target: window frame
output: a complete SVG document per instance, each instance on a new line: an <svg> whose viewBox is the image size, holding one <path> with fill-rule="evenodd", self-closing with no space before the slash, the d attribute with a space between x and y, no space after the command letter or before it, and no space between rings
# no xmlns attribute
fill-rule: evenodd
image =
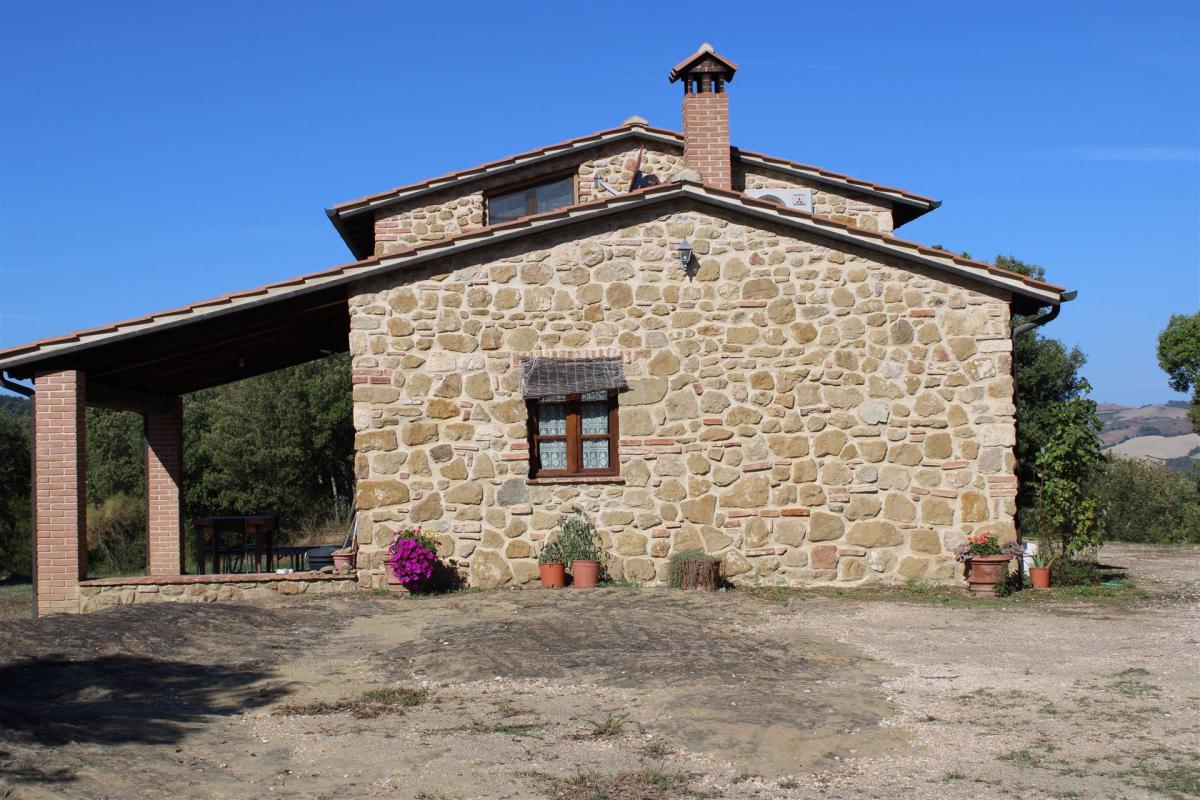
<svg viewBox="0 0 1200 800"><path fill-rule="evenodd" d="M613 477L620 475L617 389L607 390L608 415L608 434L582 434L581 393L565 395L566 417L566 434L562 436L538 434L539 422L538 407L544 398L531 398L526 400L528 412L528 439L530 458L530 470L529 477L534 479L551 478ZM602 469L583 469L582 464L583 440L609 440L609 467ZM567 470L543 470L540 461L540 442L547 441L566 441L567 459Z"/></svg>
<svg viewBox="0 0 1200 800"><path fill-rule="evenodd" d="M492 219L491 205L494 198L525 192L525 213L521 216L530 216L537 213L536 206L536 188L560 182L568 178L571 178L571 203L559 208L565 208L579 203L579 177L576 169L549 175L544 175L524 181L506 184L484 192L486 224L495 224ZM504 222L511 222L523 217L518 217Z"/></svg>

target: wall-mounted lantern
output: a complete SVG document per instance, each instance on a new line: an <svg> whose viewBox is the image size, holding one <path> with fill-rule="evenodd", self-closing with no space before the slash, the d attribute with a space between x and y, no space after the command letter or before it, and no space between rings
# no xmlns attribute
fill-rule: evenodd
<svg viewBox="0 0 1200 800"><path fill-rule="evenodd" d="M690 278L694 274L691 266L693 254L693 248L690 242L686 238L677 245L677 251L681 267Z"/></svg>

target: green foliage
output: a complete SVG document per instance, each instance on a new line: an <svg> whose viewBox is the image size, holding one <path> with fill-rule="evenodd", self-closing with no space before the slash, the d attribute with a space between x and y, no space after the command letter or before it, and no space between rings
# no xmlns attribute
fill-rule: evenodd
<svg viewBox="0 0 1200 800"><path fill-rule="evenodd" d="M185 516L270 512L279 514L285 533L332 520L344 525L353 501L353 439L351 386L348 357L338 356L201 392L185 398ZM142 416L134 413L88 408L86 433L90 569L92 574L131 574L144 568L145 520L145 449ZM31 575L30 448L31 403L23 398L0 396L0 574Z"/></svg>
<svg viewBox="0 0 1200 800"><path fill-rule="evenodd" d="M277 512L285 529L306 527L324 520L346 520L353 501L353 437L351 387L348 358L333 357L196 393L185 402L185 498L189 515Z"/></svg>
<svg viewBox="0 0 1200 800"><path fill-rule="evenodd" d="M1032 557L1032 566L1036 568L1050 568L1057 560L1057 556L1049 542L1041 542L1036 552Z"/></svg>
<svg viewBox="0 0 1200 800"><path fill-rule="evenodd" d="M548 542L544 545L538 558L539 564L566 564L566 555L562 543L557 538Z"/></svg>
<svg viewBox="0 0 1200 800"><path fill-rule="evenodd" d="M599 561L601 557L601 547L594 525L584 512L575 512L560 516L560 534L557 540L562 548L565 565L569 566L575 561Z"/></svg>
<svg viewBox="0 0 1200 800"><path fill-rule="evenodd" d="M1036 456L1050 438L1054 430L1053 410L1056 404L1080 397L1085 393L1085 381L1080 372L1086 361L1086 355L1076 347L1069 348L1060 341L1043 336L1038 328L1015 337L1013 353L1018 434L1016 453L1021 484L1029 487L1037 482ZM1037 279L1045 279L1045 268L1005 255L998 255L994 261L997 266ZM1034 500L1034 494L1025 491L1020 498L1024 512ZM1032 318L1017 315L1012 322L1014 327Z"/></svg>
<svg viewBox="0 0 1200 800"><path fill-rule="evenodd" d="M668 585L673 588L681 588L684 565L689 562L701 561L712 562L720 560L698 548L690 548L675 552L670 558L668 570Z"/></svg>
<svg viewBox="0 0 1200 800"><path fill-rule="evenodd" d="M132 575L144 572L146 561L146 512L144 498L123 494L116 494L88 507L87 513L89 576L100 577L107 575Z"/></svg>
<svg viewBox="0 0 1200 800"><path fill-rule="evenodd" d="M1192 391L1192 400L1189 416L1196 431L1200 434L1200 311L1190 315L1173 315L1165 329L1159 335L1157 352L1159 364L1169 377L1171 388L1178 392Z"/></svg>
<svg viewBox="0 0 1200 800"><path fill-rule="evenodd" d="M30 403L24 399L4 397L0 410L0 578L7 574L29 576L32 571L30 488L30 440L31 428Z"/></svg>
<svg viewBox="0 0 1200 800"><path fill-rule="evenodd" d="M1185 543L1200 544L1200 469L1182 473L1151 461L1115 457L1108 460L1102 473L1097 477L1095 490L1107 509L1104 524L1104 539L1109 540L1162 544Z"/></svg>
<svg viewBox="0 0 1200 800"><path fill-rule="evenodd" d="M86 411L87 491L88 504L97 504L115 495L126 495L132 498L145 497L145 462L144 425L142 414L90 407Z"/></svg>
<svg viewBox="0 0 1200 800"><path fill-rule="evenodd" d="M1044 541L1054 541L1057 551L1069 557L1085 548L1100 545L1103 522L1103 509L1094 490L1094 481L1104 463L1097 434L1100 426L1095 401L1082 397L1052 404L1049 417L1053 427L1049 437L1037 454L1035 464L1038 478L1035 520ZM1081 389L1086 392L1091 388L1084 382Z"/></svg>

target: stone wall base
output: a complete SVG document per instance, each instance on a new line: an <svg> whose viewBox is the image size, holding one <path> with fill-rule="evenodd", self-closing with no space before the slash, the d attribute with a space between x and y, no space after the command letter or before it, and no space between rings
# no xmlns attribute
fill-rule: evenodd
<svg viewBox="0 0 1200 800"><path fill-rule="evenodd" d="M254 573L231 575L203 575L164 577L157 576L95 579L80 582L79 613L86 613L114 606L152 602L226 602L270 599L282 595L312 594L317 595L348 594L359 590L358 578L354 575L334 575L311 572L299 572L284 575L273 573Z"/></svg>

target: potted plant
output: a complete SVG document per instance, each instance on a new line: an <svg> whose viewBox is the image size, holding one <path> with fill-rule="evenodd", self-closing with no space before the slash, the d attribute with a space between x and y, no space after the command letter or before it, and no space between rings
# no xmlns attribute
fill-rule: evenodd
<svg viewBox="0 0 1200 800"><path fill-rule="evenodd" d="M1037 589L1049 589L1051 580L1051 568L1057 558L1048 547L1040 546L1032 557L1032 563L1028 570L1029 577L1032 588Z"/></svg>
<svg viewBox="0 0 1200 800"><path fill-rule="evenodd" d="M350 546L337 549L331 553L332 560L335 571L340 574L346 574L356 567L356 557L358 549L357 539L355 537Z"/></svg>
<svg viewBox="0 0 1200 800"><path fill-rule="evenodd" d="M561 542L564 560L571 571L573 588L583 589L596 588L599 579L601 550L594 525L583 512L575 512L560 517L560 535L557 541Z"/></svg>
<svg viewBox="0 0 1200 800"><path fill-rule="evenodd" d="M432 536L425 534L418 528L396 530L392 543L387 548L385 561L389 590L396 592L407 592L422 586L432 577L436 558L436 543Z"/></svg>
<svg viewBox="0 0 1200 800"><path fill-rule="evenodd" d="M542 588L551 588L556 589L565 587L565 564L566 560L562 543L558 538L546 544L539 555L539 569Z"/></svg>
<svg viewBox="0 0 1200 800"><path fill-rule="evenodd" d="M1021 547L1018 542L1012 541L1001 544L993 533L986 531L968 535L965 543L955 550L955 559L967 564L967 579L972 593L978 597L996 597L996 586L1007 578L1007 565L1013 558L1021 555Z"/></svg>

